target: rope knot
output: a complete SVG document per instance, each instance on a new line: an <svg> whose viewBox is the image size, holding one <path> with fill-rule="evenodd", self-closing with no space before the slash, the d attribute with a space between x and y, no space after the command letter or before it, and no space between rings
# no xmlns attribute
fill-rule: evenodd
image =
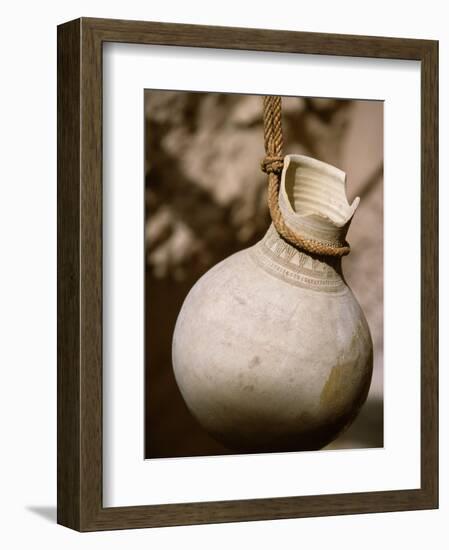
<svg viewBox="0 0 449 550"><path fill-rule="evenodd" d="M283 169L284 161L282 156L266 156L261 162L261 167L262 171L268 174L281 174Z"/></svg>

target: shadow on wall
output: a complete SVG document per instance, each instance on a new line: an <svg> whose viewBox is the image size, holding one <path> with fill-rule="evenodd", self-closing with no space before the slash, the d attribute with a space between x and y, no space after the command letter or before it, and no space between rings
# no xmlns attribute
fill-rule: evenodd
<svg viewBox="0 0 449 550"><path fill-rule="evenodd" d="M29 506L25 508L31 512L52 523L57 523L57 510L55 506Z"/></svg>

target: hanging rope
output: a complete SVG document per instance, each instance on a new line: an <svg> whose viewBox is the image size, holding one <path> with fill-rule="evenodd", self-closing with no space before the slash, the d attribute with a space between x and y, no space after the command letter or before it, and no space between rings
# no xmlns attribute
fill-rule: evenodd
<svg viewBox="0 0 449 550"><path fill-rule="evenodd" d="M325 245L318 241L303 238L286 225L279 207L278 200L283 163L283 146L281 96L264 96L263 103L264 134L265 150L266 155L261 164L262 170L268 174L268 204L271 218L274 226L280 236L290 244L313 254L333 256L345 256L351 251L347 243L341 247Z"/></svg>

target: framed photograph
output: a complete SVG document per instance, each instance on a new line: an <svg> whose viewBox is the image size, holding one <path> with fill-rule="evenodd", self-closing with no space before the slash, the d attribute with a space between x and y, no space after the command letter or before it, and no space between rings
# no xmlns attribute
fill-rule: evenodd
<svg viewBox="0 0 449 550"><path fill-rule="evenodd" d="M87 531L425 509L438 507L438 45L437 41L83 18L58 26L58 523L80 531Z"/></svg>

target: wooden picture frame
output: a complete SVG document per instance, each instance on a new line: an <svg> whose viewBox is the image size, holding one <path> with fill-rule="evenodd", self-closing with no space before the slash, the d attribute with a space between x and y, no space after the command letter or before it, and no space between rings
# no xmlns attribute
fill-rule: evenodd
<svg viewBox="0 0 449 550"><path fill-rule="evenodd" d="M58 523L80 531L86 531L289 518L437 508L438 504L438 123L438 42L425 40L372 37L130 21L82 18L58 26L58 473ZM102 499L102 47L104 42L116 42L326 55L413 60L421 61L421 485L420 489L206 502L104 508Z"/></svg>

